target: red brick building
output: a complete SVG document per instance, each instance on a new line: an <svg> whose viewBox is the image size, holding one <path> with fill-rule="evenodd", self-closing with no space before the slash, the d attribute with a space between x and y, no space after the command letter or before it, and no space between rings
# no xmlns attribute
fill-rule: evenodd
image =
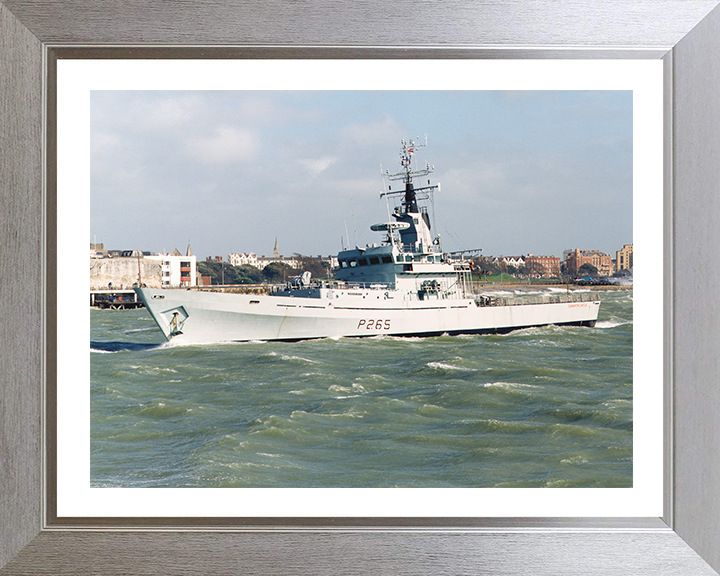
<svg viewBox="0 0 720 576"><path fill-rule="evenodd" d="M582 251L576 248L575 251L570 253L566 261L566 268L572 277L578 275L578 270L585 264L589 264L597 268L599 275L608 276L612 275L612 260L610 255L596 250Z"/></svg>
<svg viewBox="0 0 720 576"><path fill-rule="evenodd" d="M553 256L540 256L528 255L525 259L525 266L530 269L532 275L538 275L541 277L552 277L559 276L560 266L560 258Z"/></svg>

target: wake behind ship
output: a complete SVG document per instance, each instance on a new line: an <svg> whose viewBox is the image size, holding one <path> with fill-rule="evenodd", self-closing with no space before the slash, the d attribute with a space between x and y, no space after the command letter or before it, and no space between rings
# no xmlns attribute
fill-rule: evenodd
<svg viewBox="0 0 720 576"><path fill-rule="evenodd" d="M382 335L417 336L500 333L522 328L555 324L595 326L600 305L598 294L581 292L539 297L495 298L472 294L469 288L471 270L469 261L451 259L441 248L440 235L432 237L428 205L431 195L439 189L439 184L415 187L414 180L431 174L434 170L427 163L423 169L413 169L413 157L417 149L426 146L402 140L401 172L383 175L390 181L403 181L404 189L393 191L389 186L383 194L388 202L389 221L373 225L370 229L383 235L382 243L340 251L334 281L312 280L308 271L295 278L284 288L265 295L252 295L170 289L134 288L166 338L194 342L299 340L334 337L362 337ZM391 213L389 205L390 198L397 203Z"/></svg>

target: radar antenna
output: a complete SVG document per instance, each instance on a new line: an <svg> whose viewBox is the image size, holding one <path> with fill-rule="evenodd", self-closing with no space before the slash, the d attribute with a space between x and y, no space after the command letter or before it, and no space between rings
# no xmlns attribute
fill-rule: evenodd
<svg viewBox="0 0 720 576"><path fill-rule="evenodd" d="M419 144L413 140L407 141L401 139L402 149L400 154L402 170L397 173L391 175L387 169L381 176L389 181L402 181L406 184L404 190L393 191L388 185L388 191L381 194L381 196L391 196L404 194L404 198L402 204L405 213L411 212L418 213L418 208L417 201L419 192L421 193L420 198L425 200L429 198L429 194L439 188L438 185L415 188L413 184L413 178L417 178L428 175L434 172L434 166L429 165L426 161L424 169L412 169L412 157L418 149L427 147L427 135L424 144Z"/></svg>

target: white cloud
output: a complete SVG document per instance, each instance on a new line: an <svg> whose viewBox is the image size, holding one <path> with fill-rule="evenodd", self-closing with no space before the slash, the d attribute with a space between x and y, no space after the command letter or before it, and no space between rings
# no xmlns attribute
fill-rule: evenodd
<svg viewBox="0 0 720 576"><path fill-rule="evenodd" d="M146 226L134 242L156 250L177 233L177 223L192 211L194 222L233 220L228 238L214 228L192 233L194 250L218 255L237 250L271 250L275 236L285 235L286 252L324 253L337 247L346 225L353 242L356 228L359 243L378 240L367 226L388 219L379 168L397 173L401 139L429 136L428 148L416 154L419 168L427 161L438 169L430 179L443 185L436 195L437 227L449 249L482 247L489 253L555 253L575 243L610 248L632 234L632 115L627 96L597 95L591 111L582 94L561 95L526 93L488 97L482 93L445 94L441 91L424 93L284 92L105 92L93 94L92 181L93 230L109 239L114 226L123 239L139 214L132 210L121 227L105 215L117 217L116 198L141 196L174 200L166 218L167 226ZM624 228L611 234L589 224L586 214ZM462 245L453 246L451 232L462 237ZM272 214L272 218L258 219L256 214ZM617 114L600 118L598 110L613 114ZM244 210L250 202L255 210Z"/></svg>
<svg viewBox="0 0 720 576"><path fill-rule="evenodd" d="M368 147L375 148L380 143L386 142L399 144L402 137L406 139L410 136L404 134L405 128L391 114L384 114L380 117L377 117L367 122L353 122L348 124L340 130L343 139L355 146L363 148Z"/></svg>
<svg viewBox="0 0 720 576"><path fill-rule="evenodd" d="M185 141L185 152L201 163L215 164L222 164L238 162L252 162L258 157L260 149L260 140L253 132L247 129L228 126L223 126L216 129L211 136L200 137Z"/></svg>
<svg viewBox="0 0 720 576"><path fill-rule="evenodd" d="M119 153L122 149L122 143L119 135L108 132L96 131L92 134L91 143L92 170L97 172L111 170L114 166Z"/></svg>
<svg viewBox="0 0 720 576"><path fill-rule="evenodd" d="M322 172L337 161L337 158L328 156L323 157L314 159L300 159L299 162L306 170L316 175Z"/></svg>
<svg viewBox="0 0 720 576"><path fill-rule="evenodd" d="M145 128L153 131L162 132L175 130L179 128L185 128L203 114L202 102L197 96L190 95L186 96L176 96L163 98L158 101L145 104L139 112L145 119Z"/></svg>

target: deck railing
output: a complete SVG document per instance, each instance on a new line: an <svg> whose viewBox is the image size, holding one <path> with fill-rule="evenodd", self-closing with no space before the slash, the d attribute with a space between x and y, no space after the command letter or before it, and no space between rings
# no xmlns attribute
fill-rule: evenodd
<svg viewBox="0 0 720 576"><path fill-rule="evenodd" d="M567 293L541 294L531 294L507 296L491 296L479 295L474 298L478 306L503 306L526 305L541 304L596 301L600 299L599 293L595 292L571 292Z"/></svg>

